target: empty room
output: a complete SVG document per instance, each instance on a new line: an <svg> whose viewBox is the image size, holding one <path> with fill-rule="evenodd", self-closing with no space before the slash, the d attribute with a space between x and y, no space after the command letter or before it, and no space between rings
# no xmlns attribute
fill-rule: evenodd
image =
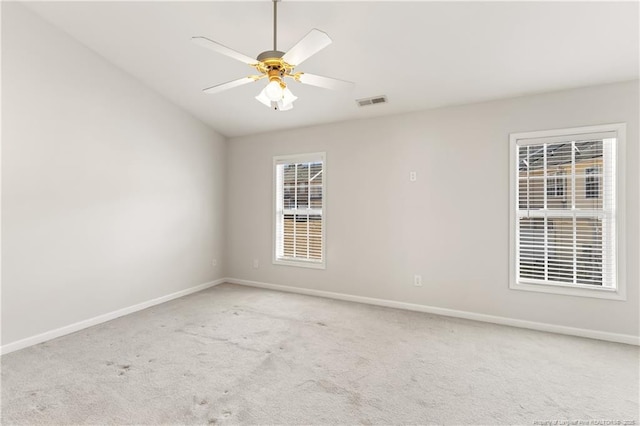
<svg viewBox="0 0 640 426"><path fill-rule="evenodd" d="M261 0L257 1L1 1L1 425L372 425L407 424L639 425L640 395L640 2L486 2Z"/></svg>

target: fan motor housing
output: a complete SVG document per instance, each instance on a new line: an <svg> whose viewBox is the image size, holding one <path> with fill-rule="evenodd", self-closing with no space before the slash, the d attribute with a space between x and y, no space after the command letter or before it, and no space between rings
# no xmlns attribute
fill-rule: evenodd
<svg viewBox="0 0 640 426"><path fill-rule="evenodd" d="M263 52L257 56L258 63L253 66L260 72L264 74L268 74L270 79L274 76L273 72L277 72L280 77L292 76L293 66L285 62L282 58L284 54L283 52L275 50Z"/></svg>
<svg viewBox="0 0 640 426"><path fill-rule="evenodd" d="M257 58L258 61L263 62L264 62L270 59L281 59L284 54L284 52L279 51L275 50L271 50L269 51L265 51L259 54Z"/></svg>

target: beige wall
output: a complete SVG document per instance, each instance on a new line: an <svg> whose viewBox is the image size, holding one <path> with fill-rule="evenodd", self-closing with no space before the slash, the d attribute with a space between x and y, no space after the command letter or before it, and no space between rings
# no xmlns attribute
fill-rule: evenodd
<svg viewBox="0 0 640 426"><path fill-rule="evenodd" d="M600 331L638 335L639 263L638 87L637 81L387 117L342 123L231 139L228 148L228 276L240 279L386 299ZM610 123L627 122L627 209L627 302L509 290L509 133ZM272 264L272 156L322 151L327 154L326 178L327 270L306 269ZM413 287L413 274L422 275L423 287ZM409 182L409 171L417 171L418 182ZM259 259L259 268L252 268L252 259Z"/></svg>
<svg viewBox="0 0 640 426"><path fill-rule="evenodd" d="M2 341L3 345L224 277L223 267L212 268L213 257L224 263L225 140L215 132L16 3L2 1Z"/></svg>

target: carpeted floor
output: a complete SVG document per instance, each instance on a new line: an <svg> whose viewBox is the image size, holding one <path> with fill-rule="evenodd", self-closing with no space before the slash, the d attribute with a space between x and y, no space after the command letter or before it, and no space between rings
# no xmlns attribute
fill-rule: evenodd
<svg viewBox="0 0 640 426"><path fill-rule="evenodd" d="M601 420L639 421L639 351L637 347L372 306L225 284L2 357L2 424L434 424L530 424L558 420L578 421Z"/></svg>

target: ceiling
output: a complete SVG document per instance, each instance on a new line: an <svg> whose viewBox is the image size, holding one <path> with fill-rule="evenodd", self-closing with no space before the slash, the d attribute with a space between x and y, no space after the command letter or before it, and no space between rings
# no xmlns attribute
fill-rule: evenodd
<svg viewBox="0 0 640 426"><path fill-rule="evenodd" d="M278 50L286 51L314 27L327 32L333 40L332 44L305 62L297 70L356 82L352 91L337 92L290 82L289 87L298 97L294 109L286 112L272 111L254 99L265 84L264 80L212 95L202 93L203 88L252 74L254 70L247 65L193 44L190 38L199 34L252 57L272 48L272 1L264 0L255 2L232 1L228 2L43 2L25 3L34 11L114 64L228 137L461 104L626 80L637 79L639 74L639 25L638 2L343 2L282 0L278 5ZM355 99L386 94L389 103L359 108Z"/></svg>

